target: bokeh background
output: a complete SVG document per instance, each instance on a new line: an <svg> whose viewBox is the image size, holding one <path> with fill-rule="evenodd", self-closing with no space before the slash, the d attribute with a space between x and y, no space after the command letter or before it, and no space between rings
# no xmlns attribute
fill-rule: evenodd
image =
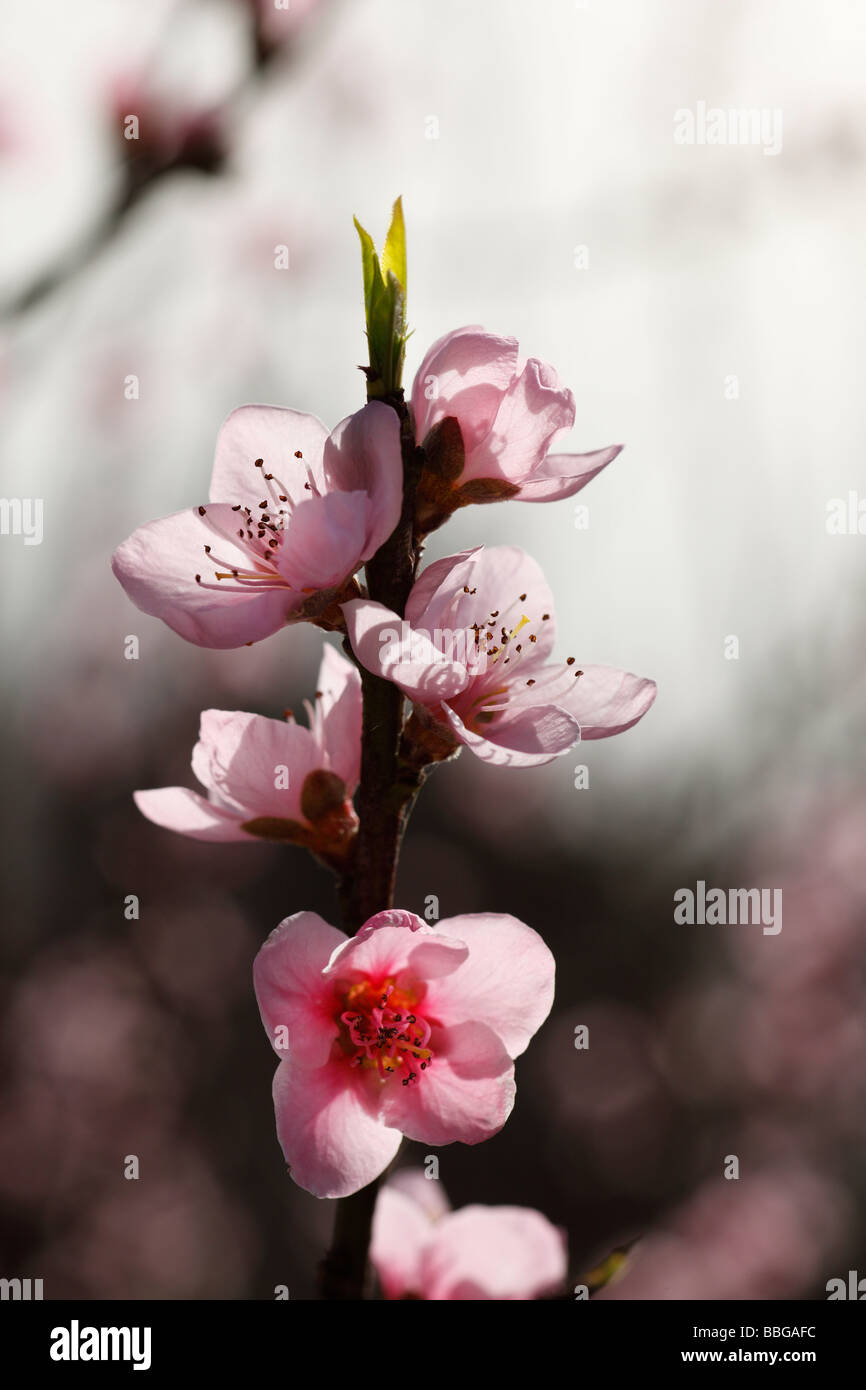
<svg viewBox="0 0 866 1390"><path fill-rule="evenodd" d="M334 1211L287 1180L273 1130L270 1051L252 999L250 966L261 939L287 913L306 907L334 916L332 881L294 849L190 843L144 822L130 800L134 788L193 782L188 763L202 707L279 712L312 692L322 635L300 628L238 653L196 650L132 607L109 573L109 553L139 523L204 499L218 423L242 401L286 403L334 423L362 403L360 267L353 212L381 238L393 197L402 192L409 230L410 377L432 339L468 321L519 337L524 351L552 362L578 399L574 449L626 442L625 453L574 502L468 508L432 540L430 558L482 541L520 543L542 561L557 598L561 651L656 677L658 704L634 731L527 773L483 767L467 754L434 774L412 821L400 872L399 904L419 912L433 893L444 915L483 909L515 912L544 934L559 960L556 1009L518 1068L518 1105L503 1133L482 1148L441 1150L441 1177L452 1201L532 1204L568 1230L573 1280L617 1244L641 1238L610 1298L823 1297L826 1280L866 1266L866 806L864 802L864 535L827 530L832 499L864 496L866 9L856 0L336 0L175 0L2 1L0 61L0 450L3 497L44 499L43 543L1 535L3 780L2 1085L0 1092L0 1274L44 1278L46 1297L270 1298L277 1283L310 1298ZM701 879L714 886L782 888L784 929L676 925L672 893ZM676 144L673 113L696 105L781 111L784 148ZM140 116L140 140L122 138L127 114ZM590 1049L574 1049L576 1025L590 1026ZM739 1181L722 1177L729 1154L739 1156ZM126 895L140 897L140 919L125 919ZM122 1177L129 1154L140 1159L139 1181Z"/></svg>

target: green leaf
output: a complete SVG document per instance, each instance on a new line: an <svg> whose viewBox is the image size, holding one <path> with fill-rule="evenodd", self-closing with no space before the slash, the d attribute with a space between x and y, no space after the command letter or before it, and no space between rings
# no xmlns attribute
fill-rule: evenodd
<svg viewBox="0 0 866 1390"><path fill-rule="evenodd" d="M377 280L381 283L381 273L373 240L355 216L353 220L361 242L365 306L366 315L369 321L370 310L375 284Z"/></svg>
<svg viewBox="0 0 866 1390"><path fill-rule="evenodd" d="M387 281L389 274L393 274L400 286L405 297L407 282L407 259L405 225L402 206L402 198L398 197L393 205L391 222L382 253L381 266L383 276Z"/></svg>
<svg viewBox="0 0 866 1390"><path fill-rule="evenodd" d="M391 222L381 257L377 255L373 239L355 217L354 222L361 241L366 329L369 348L368 393L369 398L390 394L400 388L406 341L405 309L406 241L401 198L393 206Z"/></svg>

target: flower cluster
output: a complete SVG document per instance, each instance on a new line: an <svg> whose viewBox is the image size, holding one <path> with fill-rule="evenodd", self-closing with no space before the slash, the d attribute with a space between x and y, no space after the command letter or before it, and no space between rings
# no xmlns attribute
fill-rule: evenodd
<svg viewBox="0 0 866 1390"><path fill-rule="evenodd" d="M207 795L179 786L135 793L139 809L157 824L205 841L271 839L307 848L348 883L367 872L365 778L382 741L369 704L383 688L396 692L398 764L384 762L391 784L377 783L380 804L398 797L408 768L418 785L431 766L466 748L482 761L512 767L535 767L569 751L578 740L613 736L633 726L653 704L655 684L624 671L557 656L553 597L536 562L515 546L477 547L418 568L425 538L461 507L504 500L548 502L573 495L619 454L619 445L581 455L552 452L553 441L574 422L574 399L547 363L520 357L517 342L470 326L445 335L424 356L407 405L403 399L405 246L398 204L381 259L361 228L369 345L368 404L330 431L310 414L254 404L234 410L219 432L208 501L140 528L115 551L113 569L134 603L195 645L226 649L253 643L301 621L341 635L345 655L326 645L315 700L307 708L309 726L236 711L205 710L191 766ZM538 933L510 915L463 915L432 925L392 906L383 896L349 936L310 911L287 917L255 958L254 982L263 1024L279 1059L273 1091L278 1137L295 1182L320 1197L343 1198L372 1182L393 1161L403 1135L433 1146L484 1141L503 1127L515 1100L514 1061L549 1014L555 962ZM378 1215L373 1254L390 1297L529 1297L561 1276L561 1239L542 1218L518 1208L470 1208L445 1218L410 1278L395 1278L388 1253L396 1198L387 1195ZM466 1253L481 1238L503 1257L500 1271ZM403 587L375 579L402 564ZM518 1274L524 1249L533 1252L529 1280ZM454 1287L499 1289L499 1293L448 1293ZM465 1273L447 1275L455 1259Z"/></svg>

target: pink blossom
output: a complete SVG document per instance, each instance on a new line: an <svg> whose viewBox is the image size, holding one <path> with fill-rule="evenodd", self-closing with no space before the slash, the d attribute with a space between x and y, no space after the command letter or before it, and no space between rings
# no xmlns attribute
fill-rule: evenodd
<svg viewBox="0 0 866 1390"><path fill-rule="evenodd" d="M317 418L281 407L243 406L231 413L218 434L209 505L195 507L141 527L116 550L112 561L115 574L139 609L164 621L185 639L204 647L231 648L262 639L288 623L308 619L329 626L328 610L347 588L356 570L373 555L395 527L402 506L402 467L397 414L378 401L342 421L330 435Z"/></svg>
<svg viewBox="0 0 866 1390"><path fill-rule="evenodd" d="M501 765L533 767L569 750L579 738L596 739L624 732L644 715L656 696L655 682L614 668L549 662L555 639L553 599L537 563L516 547L478 548L433 563L420 575L407 602L405 624L382 604L356 599L342 605L354 654L367 669L393 681L455 746L463 743L482 760Z"/></svg>
<svg viewBox="0 0 866 1390"><path fill-rule="evenodd" d="M847 1196L840 1185L799 1162L763 1168L733 1183L719 1177L711 1179L637 1244L621 1274L595 1295L599 1301L774 1300L805 1298L827 1258L838 1252L846 1228L850 1229L851 1214Z"/></svg>
<svg viewBox="0 0 866 1390"><path fill-rule="evenodd" d="M139 810L154 823L200 840L231 841L256 837L291 841L331 856L345 849L358 824L350 800L359 779L362 706L360 678L355 666L326 644L321 665L315 707L305 702L311 728L248 713L207 710L201 716L200 736L192 755L192 769L207 791L207 797L181 786L135 792Z"/></svg>
<svg viewBox="0 0 866 1390"><path fill-rule="evenodd" d="M273 1087L278 1137L295 1182L317 1196L336 1198L355 1192L376 1178L394 1158L402 1136L437 1146L459 1141L472 1145L489 1138L503 1126L515 1102L514 1058L521 1054L547 1015L553 1000L554 960L539 935L511 915L469 914L428 926L409 911L391 910L377 914L351 939L310 911L284 920L260 949L253 966L255 987L265 1031L281 1059Z"/></svg>
<svg viewBox="0 0 866 1390"><path fill-rule="evenodd" d="M474 325L450 332L431 346L420 367L413 383L412 403L417 443L427 445L430 454L418 495L418 525L423 532L439 525L455 508L474 502L491 502L512 497L531 502L553 501L574 495L621 452L619 444L583 455L548 453L555 435L574 424L575 408L571 391L561 387L555 369L535 358L520 359L517 340L495 336ZM459 425L459 440L442 424L449 419Z"/></svg>
<svg viewBox="0 0 866 1390"><path fill-rule="evenodd" d="M133 71L118 74L111 81L108 96L109 113L113 127L118 134L118 144L125 158L136 163L138 175L166 169L174 163L184 164L210 171L218 168L223 159L226 145L224 125L219 103L199 97L169 81L154 79L153 74ZM134 140L125 136L125 124L131 115L139 121Z"/></svg>
<svg viewBox="0 0 866 1390"><path fill-rule="evenodd" d="M426 1179L419 1170L399 1172L380 1192L375 1211L370 1255L386 1299L419 1298L430 1301L485 1300L528 1301L553 1291L564 1283L568 1269L564 1234L537 1211L527 1207L471 1205L452 1213L437 1181Z"/></svg>
<svg viewBox="0 0 866 1390"><path fill-rule="evenodd" d="M278 46L294 38L309 20L321 4L323 0L281 0L278 5L275 0L248 0L257 13L262 37L268 45Z"/></svg>

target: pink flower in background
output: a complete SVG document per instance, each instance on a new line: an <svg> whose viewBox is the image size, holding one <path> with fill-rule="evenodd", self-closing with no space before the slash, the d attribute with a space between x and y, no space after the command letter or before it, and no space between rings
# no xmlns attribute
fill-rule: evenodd
<svg viewBox="0 0 866 1390"><path fill-rule="evenodd" d="M311 728L248 713L211 710L202 713L200 735L192 756L192 769L207 791L207 797L181 786L135 792L138 810L156 824L200 840L229 841L255 837L299 843L326 857L345 851L358 823L350 800L359 780L362 703L360 677L355 667L330 646L325 645L314 707L305 701Z"/></svg>
<svg viewBox="0 0 866 1390"><path fill-rule="evenodd" d="M293 39L322 4L324 0L281 0L278 5L275 0L246 0L257 14L261 37L266 44L277 47Z"/></svg>
<svg viewBox="0 0 866 1390"><path fill-rule="evenodd" d="M637 1243L622 1273L594 1296L601 1301L789 1300L807 1298L826 1261L838 1252L846 1230L850 1230L851 1209L842 1185L792 1158L775 1166L765 1167L733 1183L719 1176L708 1181Z"/></svg>
<svg viewBox="0 0 866 1390"><path fill-rule="evenodd" d="M416 375L411 395L417 443L427 446L428 460L418 493L418 525L421 532L435 529L456 507L511 498L532 502L551 501L573 496L620 453L619 444L584 455L548 453L556 433L574 424L575 408L572 392L560 386L555 369L535 358L520 359L517 340L495 336L471 325L448 333L431 346Z"/></svg>
<svg viewBox="0 0 866 1390"><path fill-rule="evenodd" d="M428 1180L419 1170L400 1171L380 1192L375 1211L370 1255L386 1299L418 1298L433 1301L481 1300L527 1301L553 1291L563 1284L568 1270L565 1235L536 1210L524 1207L472 1205L452 1213L438 1181Z"/></svg>
<svg viewBox="0 0 866 1390"><path fill-rule="evenodd" d="M117 135L117 147L126 159L139 165L137 176L149 176L176 163L212 172L219 168L224 158L227 145L222 112L219 103L213 100L198 99L186 89L175 88L170 82L161 84L152 73L129 71L113 77L110 83L107 102L112 129ZM137 121L134 138L126 137L127 123L132 116Z"/></svg>
<svg viewBox="0 0 866 1390"><path fill-rule="evenodd" d="M389 406L373 402L340 423L330 435L317 418L285 408L253 405L240 407L229 416L219 432L208 505L192 508L138 528L115 552L112 562L115 574L134 603L146 613L159 617L185 639L204 647L231 648L259 640L290 622L308 619L329 627L338 617L334 601L347 594L354 572L375 552L395 527L402 505L402 470L398 416Z"/></svg>
<svg viewBox="0 0 866 1390"><path fill-rule="evenodd" d="M278 1138L295 1182L317 1196L335 1198L357 1191L383 1172L396 1154L402 1136L436 1146L458 1141L473 1145L492 1136L503 1126L512 1108L515 1091L513 1059L522 1053L549 1012L553 998L554 960L538 933L509 915L467 914L429 926L409 911L389 910L372 917L352 939L313 913L301 912L283 921L260 949L254 964L255 989L264 1026L280 1060L273 1087Z"/></svg>
<svg viewBox="0 0 866 1390"><path fill-rule="evenodd" d="M542 764L569 750L577 740L607 737L627 730L645 714L656 696L655 682L614 668L549 662L555 636L552 595L537 564L519 548L483 546L433 563L420 575L406 605L406 624L381 604L358 598L342 605L354 654L367 669L393 681L456 745L465 744L482 760L501 765L529 767Z"/></svg>

